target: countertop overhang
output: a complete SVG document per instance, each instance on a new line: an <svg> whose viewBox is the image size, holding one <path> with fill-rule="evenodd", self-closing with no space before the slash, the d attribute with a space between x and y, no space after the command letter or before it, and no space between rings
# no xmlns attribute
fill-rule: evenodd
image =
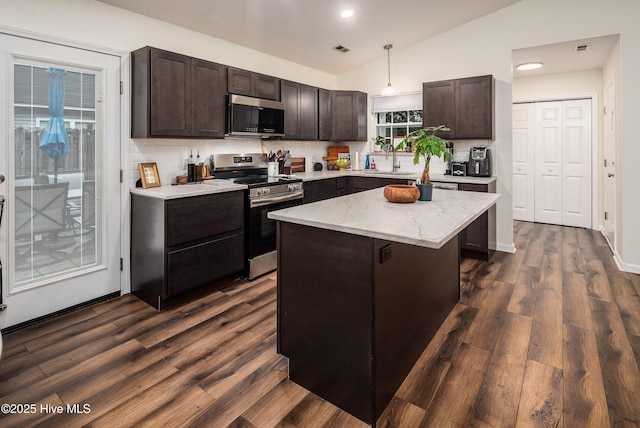
<svg viewBox="0 0 640 428"><path fill-rule="evenodd" d="M496 203L501 195L493 193L442 190L434 187L432 201L418 201L406 204L388 202L384 197L382 187L354 194L271 212L267 216L275 220L320 228L436 249L440 248Z"/></svg>

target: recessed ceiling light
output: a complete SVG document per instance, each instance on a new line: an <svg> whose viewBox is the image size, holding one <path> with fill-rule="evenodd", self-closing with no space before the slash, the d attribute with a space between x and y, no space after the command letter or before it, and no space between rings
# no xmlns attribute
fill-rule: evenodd
<svg viewBox="0 0 640 428"><path fill-rule="evenodd" d="M342 12L341 12L340 16L343 18L348 18L353 16L354 15L354 11L352 10L346 10Z"/></svg>
<svg viewBox="0 0 640 428"><path fill-rule="evenodd" d="M521 64L516 67L517 70L523 71L528 70L532 70L540 68L544 65L540 62L531 62L527 63Z"/></svg>

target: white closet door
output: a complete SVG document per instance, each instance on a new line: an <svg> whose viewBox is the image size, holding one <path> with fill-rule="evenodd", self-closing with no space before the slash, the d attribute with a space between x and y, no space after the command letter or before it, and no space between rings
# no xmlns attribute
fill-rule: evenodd
<svg viewBox="0 0 640 428"><path fill-rule="evenodd" d="M534 221L534 208L535 196L534 173L535 151L535 136L534 103L527 103L523 104L514 104L512 111L513 133L513 220Z"/></svg>
<svg viewBox="0 0 640 428"><path fill-rule="evenodd" d="M562 102L545 102L535 104L535 118L536 122L535 145L535 222L562 224L562 144Z"/></svg>
<svg viewBox="0 0 640 428"><path fill-rule="evenodd" d="M562 129L563 133L562 144L562 224L568 226L591 228L591 203L592 199L591 190L591 149L591 100L572 100L563 102Z"/></svg>

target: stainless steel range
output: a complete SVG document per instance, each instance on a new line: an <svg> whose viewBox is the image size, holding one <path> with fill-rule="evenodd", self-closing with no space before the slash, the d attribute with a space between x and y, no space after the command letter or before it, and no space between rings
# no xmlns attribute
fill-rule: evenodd
<svg viewBox="0 0 640 428"><path fill-rule="evenodd" d="M210 159L210 168L216 178L221 179L228 179L240 184L246 184L248 188L245 204L245 234L246 276L251 279L273 270L277 267L276 234L276 221L266 218L269 212L302 204L304 192L302 180L288 175L267 176L268 166L266 153L252 153L250 154L234 154L212 155Z"/></svg>

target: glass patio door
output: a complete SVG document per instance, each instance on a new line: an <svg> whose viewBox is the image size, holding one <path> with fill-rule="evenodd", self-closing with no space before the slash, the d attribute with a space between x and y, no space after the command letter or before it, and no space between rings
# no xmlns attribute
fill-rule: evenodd
<svg viewBox="0 0 640 428"><path fill-rule="evenodd" d="M119 93L120 57L0 34L2 58L0 100L6 100L0 112L2 138L8 143L0 161L0 172L7 178L0 186L0 193L6 195L5 214L0 230L0 254L3 265L3 297L7 307L0 315L0 328L35 319L95 298L119 291L120 215L119 173L120 149Z"/></svg>

